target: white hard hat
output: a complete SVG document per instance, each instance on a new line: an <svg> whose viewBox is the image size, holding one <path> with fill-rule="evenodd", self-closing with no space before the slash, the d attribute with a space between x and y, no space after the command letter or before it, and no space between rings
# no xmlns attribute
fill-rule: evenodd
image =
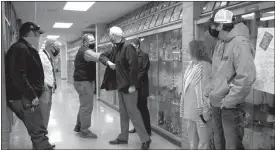
<svg viewBox="0 0 275 150"><path fill-rule="evenodd" d="M211 14L216 16L211 16L211 18L214 17L214 22L217 23L232 23L233 17L233 12L230 11L225 9L221 9L215 14Z"/></svg>

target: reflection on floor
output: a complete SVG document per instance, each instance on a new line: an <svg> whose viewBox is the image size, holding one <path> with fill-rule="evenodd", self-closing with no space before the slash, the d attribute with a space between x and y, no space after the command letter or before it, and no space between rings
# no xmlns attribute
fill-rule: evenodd
<svg viewBox="0 0 275 150"><path fill-rule="evenodd" d="M119 114L115 111L101 103L97 101L94 102L94 109L92 117L92 122L91 131L98 135L98 139L85 139L78 137L78 134L73 131L75 125L77 112L78 112L79 103L77 94L71 84L67 84L67 81L62 80L58 82L58 89L53 96L53 103L51 112L51 116L48 129L49 133L48 137L49 137L51 143L56 145L56 149L140 149L141 143L137 134L130 135L129 138L128 145L109 145L109 141L116 138L120 131L120 127ZM10 141L10 149L31 149L31 142L23 123L19 120L17 118L11 134ZM151 149L181 149L159 136L154 133L153 132L152 139Z"/></svg>

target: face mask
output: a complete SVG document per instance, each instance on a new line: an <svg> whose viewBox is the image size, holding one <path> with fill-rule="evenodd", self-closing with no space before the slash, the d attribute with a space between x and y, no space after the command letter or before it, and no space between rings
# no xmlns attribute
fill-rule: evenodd
<svg viewBox="0 0 275 150"><path fill-rule="evenodd" d="M95 47L95 43L91 43L93 44L89 44L88 46L90 49L94 49Z"/></svg>
<svg viewBox="0 0 275 150"><path fill-rule="evenodd" d="M220 32L215 29L211 29L213 28L209 27L209 33L212 37L217 38L218 38L219 34L219 33Z"/></svg>
<svg viewBox="0 0 275 150"><path fill-rule="evenodd" d="M54 48L54 47L52 48L56 51L52 52L52 53L55 58L59 53L60 51Z"/></svg>

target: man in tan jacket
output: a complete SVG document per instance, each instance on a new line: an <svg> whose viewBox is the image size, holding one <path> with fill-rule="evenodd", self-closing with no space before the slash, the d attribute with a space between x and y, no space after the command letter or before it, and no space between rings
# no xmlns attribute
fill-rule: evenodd
<svg viewBox="0 0 275 150"><path fill-rule="evenodd" d="M233 14L232 12L224 9L221 9L214 13L209 20L209 32L211 36L219 39L216 45L213 56L212 65L212 77L211 85L205 95L209 99L213 109L214 139L216 149L236 149L240 150L244 148L242 143L242 139L244 135L243 119L245 115L241 108L245 98L249 93L256 76L256 71L254 61L255 51L249 39L249 29L242 23L234 23Z"/></svg>

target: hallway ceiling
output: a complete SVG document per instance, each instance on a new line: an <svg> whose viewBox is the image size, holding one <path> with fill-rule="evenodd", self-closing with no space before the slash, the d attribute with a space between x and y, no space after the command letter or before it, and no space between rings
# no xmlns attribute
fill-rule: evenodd
<svg viewBox="0 0 275 150"><path fill-rule="evenodd" d="M95 27L94 24L101 23L108 23L119 18L120 17L148 3L148 2L144 1L138 2L134 1L132 2L128 1L114 2L110 1L98 2L98 1L86 11L83 12L79 11L68 11L62 10L67 2L59 1L46 2L40 1L35 2L31 1L14 1L13 4L18 18L22 19L22 23L27 21L31 21L36 22L40 27L47 32L42 36L41 40L45 40L47 35L61 35L57 40L68 41L72 41L76 39L82 35L82 32L89 31L95 31ZM64 22L73 23L72 27L67 29L53 28L54 22Z"/></svg>

